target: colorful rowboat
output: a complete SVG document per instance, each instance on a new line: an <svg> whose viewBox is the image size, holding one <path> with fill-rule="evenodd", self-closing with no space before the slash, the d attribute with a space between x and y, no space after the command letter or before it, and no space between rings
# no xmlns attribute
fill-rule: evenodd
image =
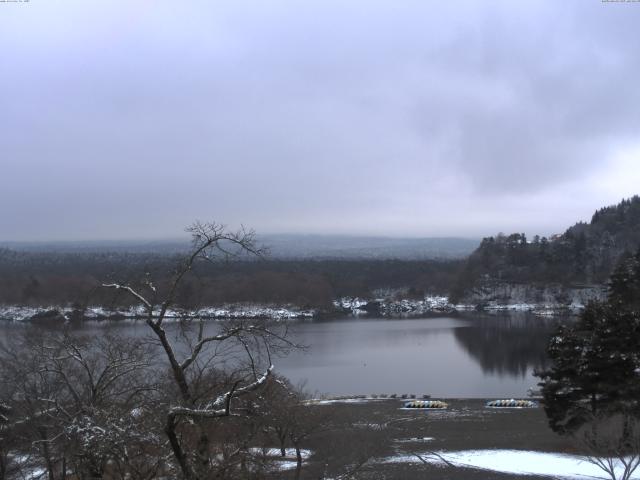
<svg viewBox="0 0 640 480"><path fill-rule="evenodd" d="M408 402L404 403L404 408L417 409L444 409L448 407L448 404L444 402L436 400L416 400Z"/></svg>
<svg viewBox="0 0 640 480"><path fill-rule="evenodd" d="M495 400L487 402L486 407L493 408L533 408L537 407L537 403L530 400L503 399L505 400Z"/></svg>

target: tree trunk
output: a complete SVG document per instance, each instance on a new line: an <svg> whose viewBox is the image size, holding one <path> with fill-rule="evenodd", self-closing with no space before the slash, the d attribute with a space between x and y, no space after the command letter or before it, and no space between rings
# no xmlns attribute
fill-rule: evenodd
<svg viewBox="0 0 640 480"><path fill-rule="evenodd" d="M6 464L6 457L4 453L4 451L0 451L0 480L4 480L6 476L7 465Z"/></svg>
<svg viewBox="0 0 640 480"><path fill-rule="evenodd" d="M281 457L285 457L286 455L286 447L285 449L286 443L286 434L285 430L277 433L277 436L280 443L280 447Z"/></svg>
<svg viewBox="0 0 640 480"><path fill-rule="evenodd" d="M204 477L207 475L209 468L209 440L208 436L205 432L203 427L200 427L200 433L198 443L198 448L197 452L199 463L200 471Z"/></svg>
<svg viewBox="0 0 640 480"><path fill-rule="evenodd" d="M165 428L165 432L169 440L174 456L178 463L185 480L196 480L197 478L192 472L190 468L185 454L182 449L175 430L175 419L169 414Z"/></svg>
<svg viewBox="0 0 640 480"><path fill-rule="evenodd" d="M623 449L625 450L624 454L628 452L626 450L632 447L632 434L629 415L625 413L623 417L623 424L622 441Z"/></svg>
<svg viewBox="0 0 640 480"><path fill-rule="evenodd" d="M92 465L90 467L90 478L93 480L99 480L103 479L103 470L102 466Z"/></svg>
<svg viewBox="0 0 640 480"><path fill-rule="evenodd" d="M247 456L247 447L245 444L242 448L242 452L240 464L240 469L242 474L242 478L246 478L247 476L246 460Z"/></svg>
<svg viewBox="0 0 640 480"><path fill-rule="evenodd" d="M163 328L154 324L152 320L148 320L147 322L158 338L168 358L174 377L179 388L184 401L191 403L192 399L188 384L184 372L176 358L173 350L166 336L166 333Z"/></svg>
<svg viewBox="0 0 640 480"><path fill-rule="evenodd" d="M38 431L40 435L42 442L41 441L42 447L42 454L45 460L49 480L55 480L54 471L54 467L50 456L49 445L47 437L47 432L45 428L39 428Z"/></svg>
<svg viewBox="0 0 640 480"><path fill-rule="evenodd" d="M295 476L295 480L299 480L300 478L302 466L302 458L301 451L298 444L295 444L296 456L297 461L296 466Z"/></svg>

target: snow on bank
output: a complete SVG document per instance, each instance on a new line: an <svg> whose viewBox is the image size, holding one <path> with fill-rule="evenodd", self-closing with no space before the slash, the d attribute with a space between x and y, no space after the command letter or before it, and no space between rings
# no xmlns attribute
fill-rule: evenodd
<svg viewBox="0 0 640 480"><path fill-rule="evenodd" d="M45 321L63 321L75 318L80 314L84 319L93 320L105 320L140 319L146 317L146 313L142 307L133 307L126 309L111 310L100 306L89 306L81 313L69 307L62 308L55 306L41 307L19 306L0 306L0 319L14 321L40 320ZM184 311L177 309L168 309L164 318L171 319L197 318L212 319L256 319L260 318L278 320L312 318L317 315L317 311L300 309L291 306L283 307L277 307L257 305L230 305L221 307L207 307L194 311ZM160 310L156 310L153 315L158 315Z"/></svg>
<svg viewBox="0 0 640 480"><path fill-rule="evenodd" d="M43 308L26 307L18 306L0 306L0 319L3 319L17 321L21 321L28 320L39 313L52 310L55 307Z"/></svg>
<svg viewBox="0 0 640 480"><path fill-rule="evenodd" d="M389 298L365 299L357 297L344 297L333 301L334 311L357 316L371 314L390 316L415 316L436 313L447 313L479 309L478 305L450 303L447 296L428 296L422 299L393 299ZM47 306L36 307L9 305L0 305L0 320L58 322L80 318L91 320L133 320L147 317L145 310L139 306L123 309L110 309L100 306L90 306L81 312L69 307ZM175 309L168 309L164 318L177 320L187 318L222 319L271 319L275 320L300 319L311 319L324 312L314 309L303 309L290 305L278 306L233 304L219 307L204 307L194 311ZM508 311L529 312L542 316L552 316L569 311L579 311L584 305L575 303L568 305L517 303L503 304L493 301L482 304L481 309L489 312ZM159 315L159 309L153 312L155 316Z"/></svg>
<svg viewBox="0 0 640 480"><path fill-rule="evenodd" d="M377 313L385 315L408 314L418 314L436 312L446 312L455 310L455 306L448 302L448 297L440 296L428 296L421 300L411 299L392 299L388 298L365 299L357 297L343 297L333 301L334 307L338 310L355 315L367 313ZM473 306L468 306L458 305L459 309L473 309Z"/></svg>
<svg viewBox="0 0 640 480"><path fill-rule="evenodd" d="M37 462L29 455L17 455L9 454L8 457L14 465L18 467L20 474L20 478L24 480L38 480L47 478L47 471L44 467L38 466Z"/></svg>
<svg viewBox="0 0 640 480"><path fill-rule="evenodd" d="M458 467L479 469L518 475L536 475L575 480L590 480L607 478L605 472L595 465L587 461L585 457L555 453L513 450L473 450L465 451L437 452L438 457L428 452L419 455L424 461L437 465L446 465L442 459ZM422 463L422 461L414 455L397 455L383 460L384 463ZM640 480L640 469L631 478Z"/></svg>
<svg viewBox="0 0 640 480"><path fill-rule="evenodd" d="M254 448L249 448L249 452L254 455L260 456L271 457L281 457L281 450L278 448L270 448L264 449L256 447L252 447ZM285 448L285 457L296 457L296 450L293 448ZM311 451L307 449L300 449L301 457L305 460L309 458L311 454Z"/></svg>
<svg viewBox="0 0 640 480"><path fill-rule="evenodd" d="M220 307L204 307L194 311L190 311L177 309L170 309L166 311L165 317L170 319L195 318L217 319L238 318L259 318L280 319L311 318L316 315L316 310L303 310L292 307L275 307L260 305L241 305L228 305ZM85 318L94 319L117 318L143 318L147 316L144 307L138 306L123 310L111 311L107 310L102 307L88 307L84 313ZM160 310L158 309L153 312L155 316L159 315Z"/></svg>
<svg viewBox="0 0 640 480"><path fill-rule="evenodd" d="M449 302L449 298L445 296L428 296L423 299L406 299L378 298L369 300L357 297L343 297L332 302L337 310L356 315L371 313L393 316L398 315L419 315L433 313L444 313L462 311L481 310L491 312L530 312L536 315L545 316L554 316L568 311L576 312L584 308L584 304L574 303L567 305L544 303L502 303L495 301L489 301L481 304L456 304Z"/></svg>
<svg viewBox="0 0 640 480"><path fill-rule="evenodd" d="M394 442L399 443L407 443L426 442L430 442L434 440L434 437L410 437L412 438L395 439Z"/></svg>
<svg viewBox="0 0 640 480"><path fill-rule="evenodd" d="M281 456L281 452L279 448L269 448L265 449L257 448L250 448L249 451L255 458L263 458L274 462L276 470L283 471L297 468L297 463L296 450L293 448L286 448L284 457ZM309 449L301 449L300 452L303 464L306 464L312 453Z"/></svg>
<svg viewBox="0 0 640 480"><path fill-rule="evenodd" d="M279 308L275 307L255 306L232 306L228 308L203 308L192 314L197 317L212 318L259 318L282 319L289 319L312 318L317 315L317 311L312 309L310 310L300 310L293 307L283 307Z"/></svg>
<svg viewBox="0 0 640 480"><path fill-rule="evenodd" d="M350 397L348 398L320 399L313 399L307 400L303 403L310 405L321 405L346 404L359 404L366 403L373 400L372 398L356 397Z"/></svg>

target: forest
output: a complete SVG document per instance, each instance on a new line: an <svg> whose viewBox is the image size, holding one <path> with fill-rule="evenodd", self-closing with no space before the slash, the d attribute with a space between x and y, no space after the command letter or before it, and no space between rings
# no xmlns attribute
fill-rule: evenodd
<svg viewBox="0 0 640 480"><path fill-rule="evenodd" d="M602 208L596 211L589 222L578 222L563 233L549 238L536 235L531 240L523 233L501 234L483 239L480 245L470 256L461 270L451 291L453 299L462 297L474 287L499 283L529 284L538 285L558 284L565 285L604 284L623 255L635 252L640 244L640 196L634 196L615 205Z"/></svg>
<svg viewBox="0 0 640 480"><path fill-rule="evenodd" d="M292 304L304 307L322 308L329 306L334 298L345 296L371 296L374 289L405 288L417 297L429 292L446 292L453 284L463 261L459 260L305 260L273 260L268 258L249 259L198 265L194 270L194 274L181 285L176 304L185 307L250 302L270 304ZM25 252L3 249L0 253L0 303L26 305L92 305L129 306L130 300L98 287L105 281L123 282L148 276L159 284L167 282L180 256L145 253L79 253Z"/></svg>

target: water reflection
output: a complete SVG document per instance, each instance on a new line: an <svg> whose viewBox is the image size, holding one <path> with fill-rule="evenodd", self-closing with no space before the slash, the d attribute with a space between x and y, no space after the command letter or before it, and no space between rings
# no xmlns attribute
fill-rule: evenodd
<svg viewBox="0 0 640 480"><path fill-rule="evenodd" d="M454 334L457 341L480 365L485 374L502 376L525 377L533 370L545 368L549 362L545 351L550 336L556 328L561 318L547 318L519 312L501 315L474 314L470 317L472 321L466 328L454 330Z"/></svg>

